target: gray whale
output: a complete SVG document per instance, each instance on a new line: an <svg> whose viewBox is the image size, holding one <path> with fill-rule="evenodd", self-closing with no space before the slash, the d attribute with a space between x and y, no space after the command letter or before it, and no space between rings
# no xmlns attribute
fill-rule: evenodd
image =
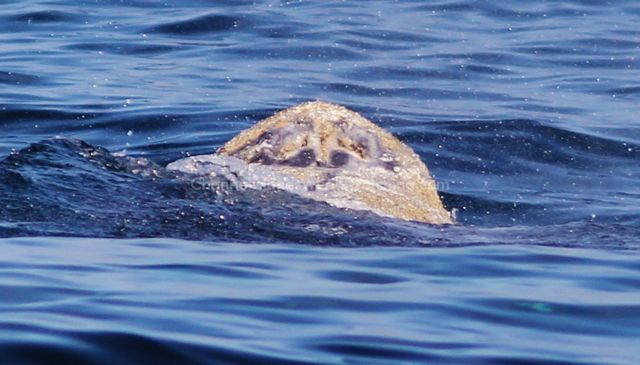
<svg viewBox="0 0 640 365"><path fill-rule="evenodd" d="M325 202L336 207L370 211L378 215L433 224L447 224L453 222L452 215L444 207L437 193L436 185L427 168L414 151L391 134L355 112L339 105L318 101L301 104L279 112L237 135L217 150L215 154L189 157L169 164L167 169L195 175L215 177L221 175L230 176L243 187L258 189L268 187L282 189L315 200Z"/></svg>

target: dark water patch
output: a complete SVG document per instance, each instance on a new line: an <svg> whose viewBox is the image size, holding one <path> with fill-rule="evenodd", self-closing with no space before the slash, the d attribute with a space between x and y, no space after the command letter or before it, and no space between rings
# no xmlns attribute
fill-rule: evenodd
<svg viewBox="0 0 640 365"><path fill-rule="evenodd" d="M537 10L539 9L516 9L505 7L490 3L485 3L481 8L481 12L485 15L494 18L509 20L537 20L562 17L577 17L585 15L585 11L580 9L580 10L568 8L561 6L548 6L543 9Z"/></svg>
<svg viewBox="0 0 640 365"><path fill-rule="evenodd" d="M245 279L264 279L272 276L259 273L254 270L250 270L223 266L212 266L208 265L206 266L184 265L146 265L142 266L138 265L131 267L129 266L125 269L131 269L153 271L160 271L164 270L180 272L181 271L187 272L191 275L203 275L211 277L230 277L238 279L244 278Z"/></svg>
<svg viewBox="0 0 640 365"><path fill-rule="evenodd" d="M168 114L149 114L143 110L139 112L135 111L128 112L128 115L111 114L92 122L92 127L102 129L117 130L125 133L129 131L136 133L169 129L173 128L178 125L182 126L186 124L191 120L199 117L188 114L180 114L176 113Z"/></svg>
<svg viewBox="0 0 640 365"><path fill-rule="evenodd" d="M116 331L106 332L102 331L89 333L77 332L66 332L66 341L57 344L39 343L27 344L18 342L6 344L2 346L3 353L0 358L13 359L22 359L23 364L56 364L63 363L86 364L109 364L115 361L121 364L137 364L149 361L176 364L209 364L212 358L221 364L265 363L276 362L289 365L310 364L309 362L288 359L285 355L271 355L231 349L219 348L215 346L206 347L202 345L190 345L166 339L154 339L142 335Z"/></svg>
<svg viewBox="0 0 640 365"><path fill-rule="evenodd" d="M363 52L376 50L379 51L391 51L395 50L399 51L407 48L402 45L398 45L390 44L387 42L375 42L375 40L349 39L345 39L340 41L340 45L346 46L352 49L356 52L365 53Z"/></svg>
<svg viewBox="0 0 640 365"><path fill-rule="evenodd" d="M456 208L458 217L467 221L477 224L486 224L491 225L491 222L509 222L544 221L548 213L544 205L532 203L524 203L520 201L500 201L496 199L460 194L453 194L442 192L440 195L447 207ZM459 161L455 162L460 165Z"/></svg>
<svg viewBox="0 0 640 365"><path fill-rule="evenodd" d="M240 300L229 300L222 302L229 306L261 308L267 308L284 311L279 302L286 303L289 309L295 309L301 311L321 312L330 313L334 311L344 310L358 312L381 313L391 311L399 307L400 301L394 300L379 300L371 301L354 298L348 299L331 296L324 297L315 295L295 296L280 297L278 301ZM426 310L432 307L433 303L404 303L402 311L408 311ZM326 278L331 280L333 278Z"/></svg>
<svg viewBox="0 0 640 365"><path fill-rule="evenodd" d="M443 134L430 134L421 133L417 135L406 133L401 134L402 139L408 142L426 142L432 145L447 145L450 152L459 152L467 146L473 146L475 152L462 153L471 159L476 158L478 163L489 166L486 162L498 158L510 156L511 163L517 162L511 158L517 156L524 161L533 161L566 167L583 169L608 167L609 159L613 157L621 158L629 163L640 157L640 145L634 145L599 136L580 133L530 120L501 120L485 122L481 121L438 123L437 127ZM443 155L426 159L437 166L441 162ZM500 174L509 173L496 164L497 170L491 172ZM490 149L477 149L478 144L492 145ZM515 166L511 166L510 171L515 172Z"/></svg>
<svg viewBox="0 0 640 365"><path fill-rule="evenodd" d="M33 305L34 303L54 301L61 297L60 295L64 296L85 295L90 292L57 286L38 287L31 285L24 286L18 285L4 286L0 284L0 288L6 296L3 302L6 305L17 305L24 306Z"/></svg>
<svg viewBox="0 0 640 365"><path fill-rule="evenodd" d="M630 49L634 51L640 49L640 41L635 40L612 38L584 38L572 41L570 43L583 48L591 48L600 50L601 48L608 49L617 50L626 49Z"/></svg>
<svg viewBox="0 0 640 365"><path fill-rule="evenodd" d="M276 41L280 40L288 42L294 38L305 39L307 43L311 43L315 41L320 41L338 33L323 29L317 27L305 17L298 17L288 16L281 10L272 10L263 14L253 13L244 19L243 27L242 31L252 33L268 42ZM275 18L279 19L277 23L272 22Z"/></svg>
<svg viewBox="0 0 640 365"><path fill-rule="evenodd" d="M525 22L531 21L532 22L557 18L579 18L584 16L597 14L596 10L585 7L578 1L572 1L567 3L559 4L546 3L533 6L522 6L514 7L509 4L499 5L488 2L470 1L448 1L432 4L421 4L412 8L415 10L429 12L435 15L453 17L465 14L475 14L480 13L487 18L503 20L519 20Z"/></svg>
<svg viewBox="0 0 640 365"><path fill-rule="evenodd" d="M156 32L174 35L193 35L205 33L214 33L230 31L240 27L245 22L245 18L218 14L210 14L185 20L162 24L150 28L146 31L151 33Z"/></svg>
<svg viewBox="0 0 640 365"><path fill-rule="evenodd" d="M123 160L119 160L113 156L104 148L92 146L82 141L59 138L32 144L23 150L13 153L0 162L4 166L11 167L30 166L28 165L44 166L56 168L69 168L76 164L78 165L85 161L90 163L84 166L90 170L98 168L108 168L114 171L126 171ZM99 165L93 165L99 161ZM74 173L78 173L82 171L74 171Z"/></svg>
<svg viewBox="0 0 640 365"><path fill-rule="evenodd" d="M326 351L342 355L347 359L356 359L367 358L368 362L376 364L395 360L415 362L433 362L445 364L454 363L460 360L453 352L472 351L474 346L468 344L449 341L427 341L412 339L398 339L380 335L371 334L369 335L338 335L319 338L307 345L315 350ZM380 344L374 349L372 344Z"/></svg>
<svg viewBox="0 0 640 365"><path fill-rule="evenodd" d="M528 100L521 102L515 103L501 106L504 108L525 111L544 112L548 113L569 114L579 115L585 113L586 109L582 108L572 107L552 106L540 104ZM556 88L552 85L548 85L548 89L552 90Z"/></svg>
<svg viewBox="0 0 640 365"><path fill-rule="evenodd" d="M569 360L560 360L544 358L546 356L535 356L529 359L524 360L518 357L498 356L479 356L474 358L474 360L482 364L515 365L578 365L582 364L589 365L594 365L598 363L587 360L581 360L577 361Z"/></svg>
<svg viewBox="0 0 640 365"><path fill-rule="evenodd" d="M348 50L340 46L315 47L309 46L290 46L286 48L282 48L265 46L255 46L257 47L246 48L230 47L223 50L224 54L229 54L235 57L246 57L252 59L288 59L306 61L312 62L322 60L332 60L336 61L343 60L361 60L369 58L366 54Z"/></svg>
<svg viewBox="0 0 640 365"><path fill-rule="evenodd" d="M37 343L33 344L15 343L17 344L2 346L3 355L0 355L0 360L4 359L20 359L23 364L52 364L63 363L86 364L95 364L95 354L88 353L73 345L58 345Z"/></svg>
<svg viewBox="0 0 640 365"><path fill-rule="evenodd" d="M574 48L569 48L562 46L538 45L532 45L530 46L520 46L512 47L513 52L530 54L544 56L569 55L574 55L579 52ZM584 54L582 51L579 53Z"/></svg>
<svg viewBox="0 0 640 365"><path fill-rule="evenodd" d="M388 80L405 80L426 79L459 80L467 78L467 75L458 67L447 70L422 68L415 68L407 66L397 66L378 67L363 66L346 71L345 76L352 80L356 80L372 78L376 78L382 76Z"/></svg>
<svg viewBox="0 0 640 365"><path fill-rule="evenodd" d="M502 65L506 66L523 65L530 65L530 60L514 53L506 52L474 52L472 53L443 53L423 55L419 55L412 57L418 59L422 58L427 59L433 59L431 58L442 59L457 60L464 64L471 62L484 65Z"/></svg>
<svg viewBox="0 0 640 365"><path fill-rule="evenodd" d="M67 122L70 120L89 119L97 117L98 113L86 112L76 112L54 108L21 108L10 107L6 108L0 108L0 123L3 125L14 125L25 124L25 122L42 122L63 121Z"/></svg>
<svg viewBox="0 0 640 365"><path fill-rule="evenodd" d="M604 91L608 94L616 96L618 95L623 96L635 96L636 94L640 94L640 86L628 86L630 87L615 88Z"/></svg>
<svg viewBox="0 0 640 365"><path fill-rule="evenodd" d="M318 38L313 36L313 34L304 34L300 31L305 27L302 25L294 25L291 24L287 25L283 25L275 27L271 25L264 26L260 26L256 25L252 27L252 30L263 37L273 39L283 39L281 40L289 39L297 37L302 37L312 40L310 39ZM318 37L322 37L319 34Z"/></svg>
<svg viewBox="0 0 640 365"><path fill-rule="evenodd" d="M614 322L625 323L637 323L640 319L638 313L640 309L637 305L619 306L615 308L604 305L583 305L577 306L570 304L507 299L508 300L481 300L473 303L479 310L473 314L469 312L465 312L471 316L480 315L481 310L486 315L499 312L506 316L502 318L495 318L494 320L508 325L539 329L547 331L559 331L578 334L593 334L624 337L637 336L639 331L629 328L628 332L613 330ZM594 322L603 324L607 321L611 321L606 325L600 326L587 322L584 318L599 319ZM615 319L609 318L612 311L617 314ZM557 321L563 321L562 326L557 327Z"/></svg>
<svg viewBox="0 0 640 365"><path fill-rule="evenodd" d="M119 55L143 55L164 54L185 49L185 46L181 45L146 44L117 42L115 43L92 43L74 44L66 46L65 49L102 52Z"/></svg>
<svg viewBox="0 0 640 365"><path fill-rule="evenodd" d="M473 1L450 1L446 2L442 2L434 4L421 4L413 8L413 10L435 12L461 12L472 11L476 9L476 6Z"/></svg>
<svg viewBox="0 0 640 365"><path fill-rule="evenodd" d="M472 65L467 65L466 64L465 69L475 73L481 74L498 75L511 75L516 73L503 68L501 68L492 67L480 65L476 65L470 64Z"/></svg>
<svg viewBox="0 0 640 365"><path fill-rule="evenodd" d="M98 334L86 336L89 341L96 343L97 347L109 349L111 353L117 353L120 349L134 345L136 349L133 353L126 352L121 360L123 364L134 364L149 361L150 354L154 354L153 358L158 361L172 363L182 363L209 364L213 358L217 363L226 364L267 363L277 362L287 365L303 365L312 363L305 361L288 359L286 355L266 354L261 350L247 351L239 349L230 349L214 346L205 347L201 346L186 345L169 340L160 341L133 334L122 333Z"/></svg>
<svg viewBox="0 0 640 365"><path fill-rule="evenodd" d="M23 22L28 24L37 23L51 23L68 22L72 23L78 21L79 15L73 13L55 10L43 10L39 11L36 11L19 14L8 17L9 21L19 22Z"/></svg>
<svg viewBox="0 0 640 365"><path fill-rule="evenodd" d="M340 282L367 284L381 285L398 283L405 281L404 279L387 275L378 274L372 275L371 273L351 271L331 271L329 272L325 272L321 274L323 277Z"/></svg>
<svg viewBox="0 0 640 365"><path fill-rule="evenodd" d="M437 361L439 362L445 359L441 356L427 354L426 351L418 349L396 348L392 346L378 344L374 345L367 343L354 343L344 344L335 343L331 344L315 345L316 349L344 356L347 360L352 359L369 359L370 363L375 364L381 364L392 359L396 361Z"/></svg>
<svg viewBox="0 0 640 365"><path fill-rule="evenodd" d="M418 147L418 151L440 181L442 196L447 207L458 209L459 218L467 223L488 224L492 222L570 222L576 219L587 219L591 216L610 221L626 221L634 215L624 207L629 199L634 200L637 193L628 184L638 172L634 162L639 158L637 145L608 138L604 135L587 134L566 130L534 121L515 121L440 123L432 126L432 133L403 132L399 135L401 139L411 144L426 144L434 147L426 149ZM473 171L481 171L482 179L468 179L467 174ZM592 199L581 199L581 191L592 191ZM486 148L465 150L465 146L477 146L486 144ZM597 212L591 210L594 204L606 208ZM505 189L506 181L513 188Z"/></svg>
<svg viewBox="0 0 640 365"><path fill-rule="evenodd" d="M14 85L17 86L26 85L24 86L32 85L36 85L42 81L41 77L37 75L32 75L7 71L0 71L0 84Z"/></svg>
<svg viewBox="0 0 640 365"><path fill-rule="evenodd" d="M446 42L445 39L429 35L425 33L411 32L404 32L386 29L385 30L371 31L354 31L350 32L354 37L352 38L364 39L371 39L377 42L409 44L414 43L433 43ZM353 37L346 37L351 38Z"/></svg>
<svg viewBox="0 0 640 365"><path fill-rule="evenodd" d="M359 84L343 83L329 83L323 85L317 84L325 89L341 93L383 97L417 97L425 94L435 98L442 99L465 100L463 99L484 100L493 100L497 99L506 100L513 100L515 99L505 94L494 93L490 92L450 90L419 88L397 88L367 87Z"/></svg>
<svg viewBox="0 0 640 365"><path fill-rule="evenodd" d="M24 188L28 187L31 183L29 179L24 177L22 174L12 171L3 171L0 175L0 179L4 185L11 189L15 189Z"/></svg>
<svg viewBox="0 0 640 365"><path fill-rule="evenodd" d="M622 56L624 57L591 58L587 59L575 57L561 60L554 60L549 62L550 64L561 65L579 68L594 69L619 69L623 70L628 69L637 69L640 65L640 61L635 57L628 57Z"/></svg>

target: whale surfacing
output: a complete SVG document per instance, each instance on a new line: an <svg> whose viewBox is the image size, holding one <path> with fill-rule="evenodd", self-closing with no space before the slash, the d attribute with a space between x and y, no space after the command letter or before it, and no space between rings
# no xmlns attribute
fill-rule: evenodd
<svg viewBox="0 0 640 365"><path fill-rule="evenodd" d="M379 215L434 224L452 223L451 214L444 208L428 170L414 151L391 134L358 114L344 107L326 102L315 101L301 104L281 111L237 135L220 148L214 156L196 156L172 164L167 167L192 173L202 166L214 164L232 166L235 176L262 176L262 185L284 189L314 200L326 202L336 207L370 211Z"/></svg>

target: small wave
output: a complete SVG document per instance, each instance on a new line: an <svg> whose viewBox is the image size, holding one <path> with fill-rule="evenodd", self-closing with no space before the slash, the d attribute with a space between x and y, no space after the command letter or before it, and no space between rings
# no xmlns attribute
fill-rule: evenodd
<svg viewBox="0 0 640 365"><path fill-rule="evenodd" d="M148 32L156 32L174 35L189 35L207 33L213 33L229 31L238 28L245 23L243 18L216 14L210 14L185 20L162 24L154 26L148 29Z"/></svg>
<svg viewBox="0 0 640 365"><path fill-rule="evenodd" d="M229 47L224 49L224 53L236 56L254 59L287 59L311 61L326 60L363 60L369 58L364 54L349 50L341 46L290 46L283 48L279 48L260 46L250 48L242 47Z"/></svg>
<svg viewBox="0 0 640 365"><path fill-rule="evenodd" d="M82 43L69 45L63 48L73 50L96 51L120 55L145 55L162 54L185 49L185 46L179 45L155 44L145 43L145 44L121 42L116 42L110 43Z"/></svg>
<svg viewBox="0 0 640 365"><path fill-rule="evenodd" d="M27 122L32 122L45 121L43 122L75 120L89 118L94 118L98 116L98 114L89 112L74 112L69 110L65 110L50 108L30 108L6 107L1 109L0 110L0 118L5 125L13 124L18 125Z"/></svg>
<svg viewBox="0 0 640 365"><path fill-rule="evenodd" d="M636 69L640 67L640 61L636 56L607 57L594 57L574 56L572 57L567 57L561 60L556 60L548 61L548 63L559 65L581 68L592 69L617 69L621 70Z"/></svg>
<svg viewBox="0 0 640 365"><path fill-rule="evenodd" d="M41 76L35 75L27 74L8 71L0 71L0 84L6 84L16 86L26 85L25 86L31 85L35 85L39 84L42 80Z"/></svg>
<svg viewBox="0 0 640 365"><path fill-rule="evenodd" d="M48 23L71 22L76 22L80 16L77 14L55 10L42 10L40 11L36 11L19 14L9 17L10 22L11 21L29 23Z"/></svg>
<svg viewBox="0 0 640 365"><path fill-rule="evenodd" d="M345 76L354 81L380 78L381 74L386 80L410 80L421 79L452 80L460 80L468 78L459 68L451 69L436 69L416 67L387 66L383 67L377 66L365 66L348 70L344 72Z"/></svg>
<svg viewBox="0 0 640 365"><path fill-rule="evenodd" d="M412 97L417 98L421 95L427 94L440 99L449 100L463 100L467 99L476 100L503 100L507 101L520 100L509 95L491 92L470 91L408 87L396 87L392 88L382 87L369 87L361 84L349 83L325 83L317 85L328 90L344 94L352 94L382 97Z"/></svg>
<svg viewBox="0 0 640 365"><path fill-rule="evenodd" d="M640 86L631 86L627 87L617 88L606 90L607 95L608 94L615 95L623 95L623 96L640 94Z"/></svg>
<svg viewBox="0 0 640 365"><path fill-rule="evenodd" d="M448 151L440 151L438 156L429 156L426 160L435 165L442 164L454 169L456 164L447 159L447 155L454 156L464 156L464 160L477 162L473 164L475 171L480 168L493 174L522 173L521 169L516 168L515 164L528 161L581 169L606 168L610 166L611 158L620 158L628 164L640 158L640 145L608 138L594 134L589 134L572 131L553 125L533 120L496 120L486 121L439 122L432 127L438 131L438 134L404 132L400 135L406 141L431 145L448 145ZM491 163L497 159L505 159L508 157L509 163L508 172L503 164Z"/></svg>

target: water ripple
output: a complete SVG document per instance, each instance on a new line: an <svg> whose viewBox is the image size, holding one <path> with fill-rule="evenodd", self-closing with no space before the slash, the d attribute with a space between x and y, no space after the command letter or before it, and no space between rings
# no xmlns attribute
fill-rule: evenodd
<svg viewBox="0 0 640 365"><path fill-rule="evenodd" d="M216 14L210 14L195 18L159 25L149 29L148 32L158 32L176 35L186 35L204 33L219 32L228 31L238 27L241 23L241 19L231 16Z"/></svg>

